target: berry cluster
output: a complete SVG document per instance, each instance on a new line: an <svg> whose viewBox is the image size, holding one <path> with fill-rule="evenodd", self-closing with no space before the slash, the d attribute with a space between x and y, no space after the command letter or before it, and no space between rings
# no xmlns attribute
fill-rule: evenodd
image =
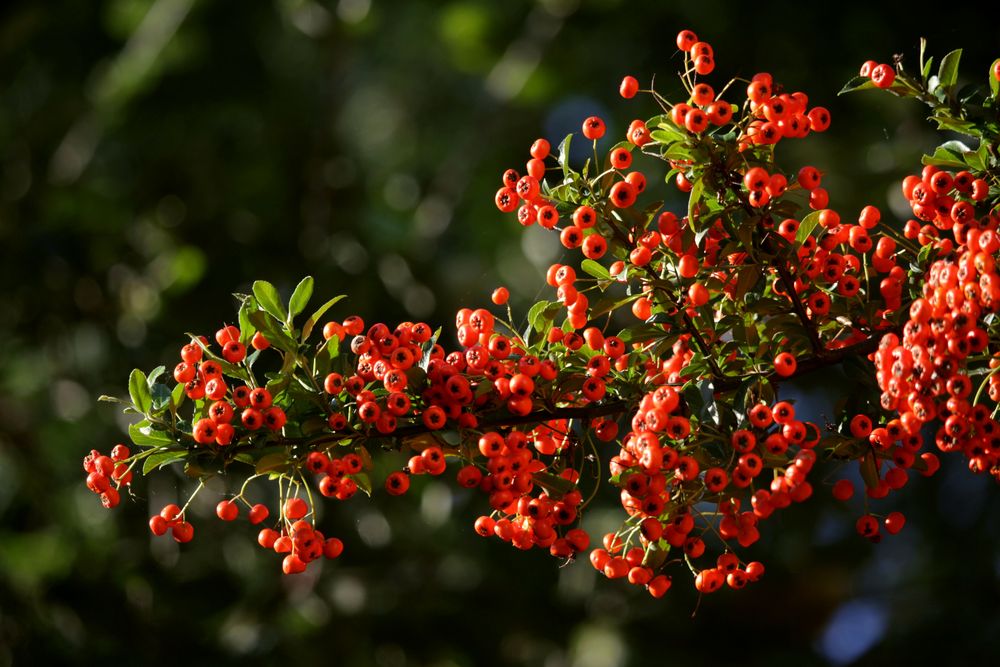
<svg viewBox="0 0 1000 667"><path fill-rule="evenodd" d="M569 161L569 136L554 153L546 138L533 142L524 171L505 170L494 202L501 211L558 233L561 244L581 261L551 264L544 279L556 294L531 306L524 325L484 307L458 310L452 350L427 323L367 324L357 315L334 319L325 316L340 296L301 319L312 293L312 277L301 281L285 304L272 284L257 280L252 295L239 295L238 323L184 344L172 387L161 380L165 368L130 376L127 410L143 417L129 428L137 453L119 444L108 457L94 451L84 460L88 486L113 508L138 462L144 474L179 460L201 483L182 508L172 503L150 519L150 531L187 543L194 535L186 510L212 474L231 480L243 469L242 488L217 502L218 519L234 522L244 506L254 527L268 521L272 510L245 497L251 482L276 482L280 512L257 536L259 545L283 555L282 570L294 575L322 557L338 558L344 543L319 531L312 492L341 501L376 490L403 497L415 475L443 475L452 462L459 486L482 491L490 511L474 521L477 534L570 560L591 546L581 522L605 475L617 491L625 518L590 554L591 564L610 579L625 579L659 598L672 586L671 565L685 564L702 594L759 580L765 567L738 554L758 542L762 520L815 494L810 475L822 455L859 464L867 498L880 499L908 484L911 471L933 475L939 458L923 450L925 426L933 424L938 450L964 452L972 470L1000 476L1000 425L994 417L1000 393L994 314L1000 307L997 133L984 105L973 114L954 104L956 54L935 78L869 62L847 90L877 87L930 103L940 126L982 138L977 152L945 143L902 188L915 216L899 231L870 204L850 223L831 204L819 167L783 167L776 145L830 128L830 113L763 72L716 88L701 79L716 68L712 46L685 29L676 38L684 59L683 95L675 102L626 75L618 89L625 99L648 93L662 113L635 121L601 159L596 150L609 131L601 117L585 118L581 135L593 143L594 159L578 170ZM782 381L848 360L871 360L880 395L860 396L823 428L796 417L796 407L776 394ZM668 178L688 199L686 212L665 211L636 161L646 158L667 164ZM856 532L874 542L903 528L903 514L874 515L866 502ZM388 449L403 457L382 480L373 480L373 458ZM833 498L846 502L856 494L853 482L841 478L831 487ZM492 304L506 307L511 293L501 286L492 293ZM1000 64L994 66L989 105L998 97ZM738 106L724 96L747 86ZM322 321L322 341L309 340Z"/></svg>
<svg viewBox="0 0 1000 667"><path fill-rule="evenodd" d="M120 501L120 490L123 485L129 486L132 481L131 465L127 464L130 454L129 448L123 444L116 444L109 456L100 454L98 450L92 450L83 460L83 469L87 473L86 484L88 489L99 496L103 507L110 509L116 507Z"/></svg>

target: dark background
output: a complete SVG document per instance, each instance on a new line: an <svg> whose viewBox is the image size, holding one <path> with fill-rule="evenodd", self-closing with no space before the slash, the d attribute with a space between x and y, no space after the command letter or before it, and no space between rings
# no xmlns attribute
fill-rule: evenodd
<svg viewBox="0 0 1000 667"><path fill-rule="evenodd" d="M816 500L765 523L762 541L748 552L769 568L764 580L744 592L723 591L698 602L683 571L665 600L653 601L642 590L599 579L585 561L560 569L553 559L475 537L470 525L486 501L434 480L403 499L326 504L322 526L345 541L345 556L292 579L280 575L280 558L258 548L246 520L222 528L212 514L213 500L195 506L196 539L184 547L149 535L145 520L189 482L168 472L136 484L139 499L107 513L83 484L81 457L125 439L122 416L96 396L125 393L129 369L174 363L186 331L210 333L235 315L231 294L264 277L287 293L304 274L316 276L318 296L351 295L335 315L361 314L366 320L451 322L458 306L485 304L494 286L507 284L520 317L539 294L543 269L561 256L554 237L521 228L491 203L504 168L522 168L532 139L545 135L555 144L589 114L602 114L617 137L631 119L655 113L649 100L617 98L618 82L629 72L674 99L677 31L689 27L715 46L718 68L710 83L764 71L833 111L831 131L779 148L790 170L808 162L824 170L834 206L847 216L869 202L899 214L898 182L935 142L915 104L868 92L837 99L835 93L868 57L884 62L899 52L913 65L921 35L936 55L966 46L964 76L980 81L1000 48L997 10L943 9L939 15L875 5L644 2L597 0L394 2L380 1L66 0L6 3L0 13L0 637L0 664L193 663L274 663L281 659L353 665L542 665L546 667L662 664L896 664L941 653L940 664L967 664L1000 656L1000 493L952 460L935 480L919 479L878 512L903 509L910 519L903 533L874 548L852 534L861 503L834 507L827 490L838 471L818 471ZM802 390L826 400L854 388L854 378L821 378ZM586 521L597 532L613 526L620 515L611 496Z"/></svg>

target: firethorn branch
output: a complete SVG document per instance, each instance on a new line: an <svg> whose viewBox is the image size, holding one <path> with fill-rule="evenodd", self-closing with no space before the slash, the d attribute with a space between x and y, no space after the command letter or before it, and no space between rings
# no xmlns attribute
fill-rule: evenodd
<svg viewBox="0 0 1000 667"><path fill-rule="evenodd" d="M819 168L784 163L778 144L828 130L831 114L801 92L788 92L767 72L746 79L746 98L732 103L734 78L716 92L708 80L716 65L712 46L685 29L676 38L683 57L679 98L625 76L618 90L625 100L647 93L662 114L633 121L602 163L599 150L607 128L601 117L586 118L580 128L596 154L578 171L569 162L570 134L553 154L546 138L533 142L524 171L505 170L494 203L520 223L552 230L580 263L552 264L545 279L557 296L531 305L524 334L515 329L505 286L493 291L492 303L506 310L506 322L484 307L459 309L450 351L426 322L366 325L361 316L331 317L338 296L305 315L314 290L311 276L300 281L286 301L271 283L256 281L251 294L237 295L238 317L209 337L189 335L171 374L163 366L128 377L129 400L113 399L138 420L127 429L136 453L123 444L84 457L87 485L107 508L116 506L135 475L179 464L200 483L182 507L170 503L148 521L151 532L186 544L195 534L186 510L211 475L240 490L215 506L219 520L236 521L242 500L261 547L281 555L283 573L296 575L317 559L340 557L345 544L320 530L315 506L321 497L345 503L358 493L403 496L416 475L443 475L452 463L458 485L482 492L485 506L473 529L521 549L542 548L565 564L586 550L595 569L663 597L672 585L671 568L685 562L700 593L742 588L764 576L764 564L741 557L773 514L827 491L839 502L852 502L856 484L839 472L812 485L816 465L857 465L864 484L855 531L873 543L904 528L901 512L872 513L868 504L939 468L938 452L964 455L972 472L1000 478L1000 323L1000 193L996 188L1000 58L991 67L986 91L958 95L959 50L944 56L935 74L921 51L919 73L869 60L841 92L878 88L929 104L936 126L979 142L975 148L953 140L943 143L901 187L914 216L898 230L869 204L852 223L832 206ZM869 374L824 428L805 420L777 392L785 382L853 358ZM601 472L583 498L593 468L604 469L623 511L622 523L594 546L580 519L601 496ZM686 212L667 211L636 164L635 159L662 161L669 167L667 181L688 197ZM278 508L246 500L251 485L277 484ZM383 479L375 479L374 457L409 457Z"/></svg>

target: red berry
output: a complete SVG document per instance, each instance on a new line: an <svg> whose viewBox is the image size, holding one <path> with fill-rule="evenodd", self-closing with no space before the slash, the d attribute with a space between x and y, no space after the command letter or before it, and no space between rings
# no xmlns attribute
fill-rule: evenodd
<svg viewBox="0 0 1000 667"><path fill-rule="evenodd" d="M638 91L639 87L639 84L635 77L629 75L624 77L620 85L619 91L621 96L626 99L630 99L634 97Z"/></svg>
<svg viewBox="0 0 1000 667"><path fill-rule="evenodd" d="M239 513L239 507L233 500L224 499L217 504L216 513L219 518L224 521L232 521L236 519Z"/></svg>

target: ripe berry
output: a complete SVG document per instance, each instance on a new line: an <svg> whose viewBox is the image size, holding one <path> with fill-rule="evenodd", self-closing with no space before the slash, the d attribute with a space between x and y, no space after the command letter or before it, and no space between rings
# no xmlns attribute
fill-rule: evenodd
<svg viewBox="0 0 1000 667"><path fill-rule="evenodd" d="M301 498L294 497L296 498L288 498L285 502L283 508L283 513L286 519L293 521L303 518L308 512L308 504Z"/></svg>
<svg viewBox="0 0 1000 667"><path fill-rule="evenodd" d="M606 129L604 122L601 118L595 116L591 116L584 121L582 130L585 137L595 141L603 137L605 133Z"/></svg>
<svg viewBox="0 0 1000 667"><path fill-rule="evenodd" d="M409 475L401 471L395 471L386 477L385 487L388 493L396 496L405 494L409 488L410 482Z"/></svg>
<svg viewBox="0 0 1000 667"><path fill-rule="evenodd" d="M887 64L882 64L872 68L870 76L873 82L878 88L885 89L891 87L895 79L895 72L891 66Z"/></svg>
<svg viewBox="0 0 1000 667"><path fill-rule="evenodd" d="M217 504L216 513L219 518L224 521L232 521L237 518L239 511L238 505L233 500L224 499Z"/></svg>
<svg viewBox="0 0 1000 667"><path fill-rule="evenodd" d="M630 99L634 97L638 91L639 87L639 84L635 77L629 75L624 77L620 85L619 91L621 96L626 99Z"/></svg>
<svg viewBox="0 0 1000 667"><path fill-rule="evenodd" d="M775 357L774 362L775 372L782 377L788 377L794 374L796 370L797 364L796 358L790 353L786 352L782 352Z"/></svg>
<svg viewBox="0 0 1000 667"><path fill-rule="evenodd" d="M850 499L854 493L854 485L850 480L842 479L835 483L832 490L832 494L834 498L840 501L845 501Z"/></svg>

